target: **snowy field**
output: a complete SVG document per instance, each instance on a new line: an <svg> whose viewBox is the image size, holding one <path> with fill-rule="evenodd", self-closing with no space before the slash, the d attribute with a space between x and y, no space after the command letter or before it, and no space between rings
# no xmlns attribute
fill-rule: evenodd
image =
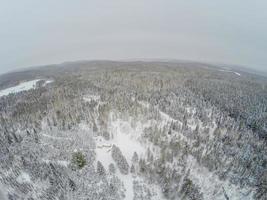
<svg viewBox="0 0 267 200"><path fill-rule="evenodd" d="M8 88L5 89L0 91L0 97L10 95L8 94L16 93L29 90L31 89L35 89L37 85L37 82L41 80L42 79L36 79L34 80L23 82L15 86ZM46 80L44 84L45 85L49 83L53 82L53 80Z"/></svg>

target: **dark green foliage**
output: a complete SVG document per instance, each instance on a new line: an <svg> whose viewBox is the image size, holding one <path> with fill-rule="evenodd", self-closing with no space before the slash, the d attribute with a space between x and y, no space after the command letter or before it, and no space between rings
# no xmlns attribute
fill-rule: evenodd
<svg viewBox="0 0 267 200"><path fill-rule="evenodd" d="M72 155L72 162L74 165L80 169L81 169L86 165L86 161L85 157L82 152L74 152Z"/></svg>

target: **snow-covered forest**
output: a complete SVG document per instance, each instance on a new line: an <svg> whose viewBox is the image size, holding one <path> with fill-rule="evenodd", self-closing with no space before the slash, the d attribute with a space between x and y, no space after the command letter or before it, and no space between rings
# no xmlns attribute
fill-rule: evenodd
<svg viewBox="0 0 267 200"><path fill-rule="evenodd" d="M240 71L226 70L209 65L197 63L92 61L67 63L60 65L40 67L12 73L0 76L0 199L7 200L159 200L215 200L247 200L252 199L267 200L267 78Z"/></svg>

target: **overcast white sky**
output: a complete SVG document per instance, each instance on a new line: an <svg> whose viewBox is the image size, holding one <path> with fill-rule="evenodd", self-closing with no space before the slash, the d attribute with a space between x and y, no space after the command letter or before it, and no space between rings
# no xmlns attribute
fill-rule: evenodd
<svg viewBox="0 0 267 200"><path fill-rule="evenodd" d="M56 63L75 60L106 59L155 58L170 58L244 65L255 69L267 71L267 0L261 0L138 0L0 0L0 73L29 66Z"/></svg>

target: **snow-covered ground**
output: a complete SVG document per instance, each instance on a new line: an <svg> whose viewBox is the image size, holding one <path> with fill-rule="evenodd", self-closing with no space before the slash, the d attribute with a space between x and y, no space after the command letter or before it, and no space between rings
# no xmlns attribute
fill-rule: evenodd
<svg viewBox="0 0 267 200"><path fill-rule="evenodd" d="M49 84L50 83L54 82L54 80L46 80L44 84L45 85Z"/></svg>
<svg viewBox="0 0 267 200"><path fill-rule="evenodd" d="M229 70L218 70L224 72L233 73L238 76L242 76L241 75L240 73Z"/></svg>
<svg viewBox="0 0 267 200"><path fill-rule="evenodd" d="M85 102L98 101L100 100L100 96L98 95L87 95L83 97L83 99Z"/></svg>
<svg viewBox="0 0 267 200"><path fill-rule="evenodd" d="M36 87L36 83L41 80L39 79L35 79L37 80L33 80L21 83L20 84L13 87L8 88L0 91L0 97L3 96L8 95L12 93L17 93L19 92L28 90L33 89Z"/></svg>
<svg viewBox="0 0 267 200"><path fill-rule="evenodd" d="M95 137L97 159L102 162L102 163L107 170L109 164L113 162L110 151L113 145L115 145L120 148L128 163L129 164L131 164L131 160L134 153L135 151L140 157L144 154L146 149L144 148L138 140L140 135L142 134L143 130L146 126L140 123L136 123L136 127L132 127L130 122L118 118L118 120L114 115L114 113L111 113L108 125L108 129L111 136L111 140L106 140L101 137Z"/></svg>
<svg viewBox="0 0 267 200"><path fill-rule="evenodd" d="M31 183L31 179L29 174L25 172L21 172L21 173L17 178L18 183L22 183L20 184L25 183Z"/></svg>
<svg viewBox="0 0 267 200"><path fill-rule="evenodd" d="M15 86L8 88L5 89L0 91L0 97L8 95L14 93L16 93L29 90L31 89L35 89L37 85L37 82L43 79L36 79L34 80L23 82ZM54 81L52 80L46 80L44 84L45 85L50 83Z"/></svg>
<svg viewBox="0 0 267 200"><path fill-rule="evenodd" d="M107 171L110 163L116 164L112 158L111 153L111 149L114 144L119 147L122 153L125 157L130 167L132 164L132 157L135 151L139 157L143 157L146 152L146 147L142 144L141 144L139 140L145 128L149 126L149 123L143 124L141 122L137 122L133 128L131 125L131 121L128 121L117 118L115 114L111 112L110 114L108 126L109 133L111 134L111 140L106 140L100 136L95 137L96 147L96 159L102 163ZM123 183L126 189L125 194L125 200L133 200L134 196L133 182L141 177L135 177L130 173L126 175L121 173L117 169L116 174ZM155 185L151 185L150 188L155 195L151 198L155 200L163 199L162 194L159 187Z"/></svg>
<svg viewBox="0 0 267 200"><path fill-rule="evenodd" d="M47 159L42 159L43 162L47 163L51 163L60 165L64 167L66 167L71 163L68 161L64 160L60 160L54 161Z"/></svg>
<svg viewBox="0 0 267 200"><path fill-rule="evenodd" d="M0 182L0 199L3 200L7 200L7 193L2 184Z"/></svg>
<svg viewBox="0 0 267 200"><path fill-rule="evenodd" d="M111 149L113 144L119 147L122 153L125 157L129 165L131 166L131 160L135 151L139 155L145 154L145 150L135 138L131 137L136 134L139 135L138 131L141 131L141 127L134 129L131 126L129 122L114 118L113 113L111 113L110 117L110 121L108 130L109 130L111 135L111 140L106 141L101 137L95 137L96 145L96 159L102 163L106 170L108 170L108 166L112 163L115 164L113 160L111 154ZM133 179L131 174L125 175L121 174L117 169L117 175L123 182L126 189L125 196L126 194L125 200L132 200L134 196L133 187Z"/></svg>

